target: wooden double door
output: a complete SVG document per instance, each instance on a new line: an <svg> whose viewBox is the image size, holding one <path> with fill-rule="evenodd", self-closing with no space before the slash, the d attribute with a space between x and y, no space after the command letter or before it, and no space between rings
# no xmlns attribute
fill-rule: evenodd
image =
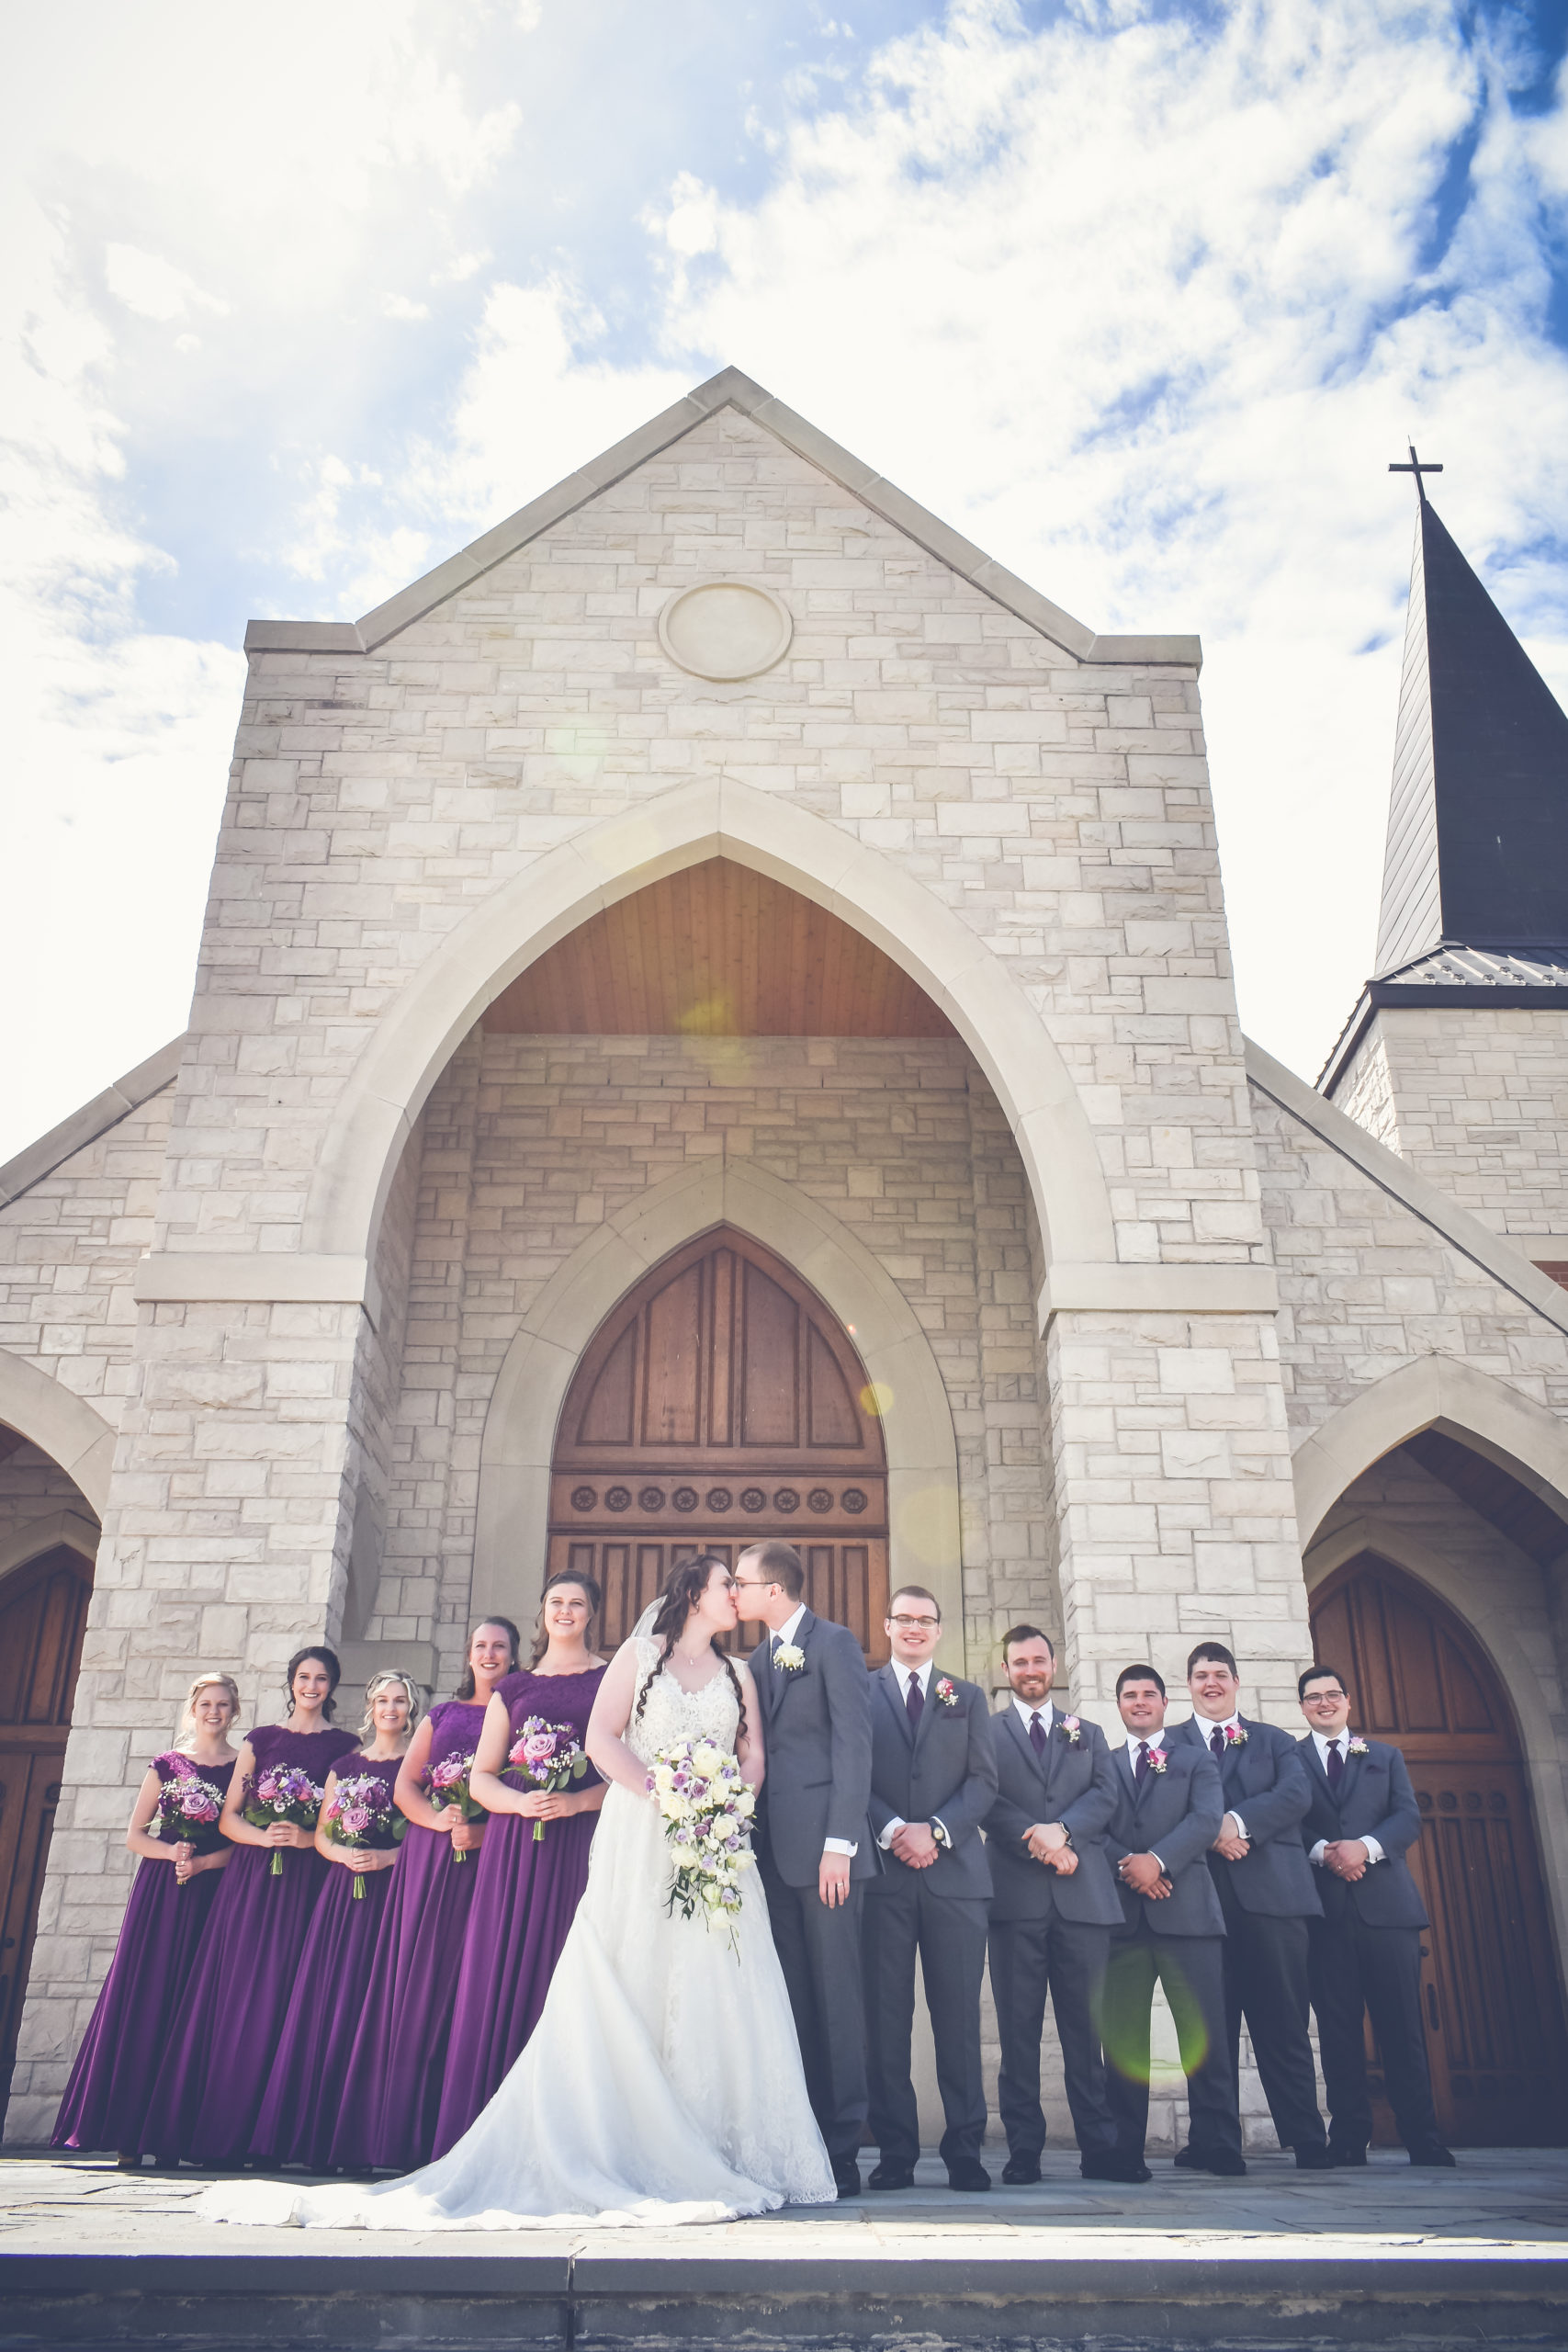
<svg viewBox="0 0 1568 2352"><path fill-rule="evenodd" d="M61 1781L92 1580L90 1563L64 1545L41 1555L0 1582L0 2110L9 2088L38 1917L39 1904Z"/></svg>
<svg viewBox="0 0 1568 2352"><path fill-rule="evenodd" d="M1563 2008L1521 1750L1511 1708L1495 1670L1462 1623L1431 1593L1382 1558L1365 1554L1338 1570L1312 1598L1313 1655L1344 1672L1352 1685L1352 1728L1398 1745L1409 1769L1421 1815L1421 1836L1406 1855L1432 1924L1422 1940L1422 1989L1427 2048L1439 2127L1460 2145L1555 2145L1566 2143ZM1377 2138L1387 2144L1397 2139L1369 2024L1369 2053L1374 2071Z"/></svg>
<svg viewBox="0 0 1568 2352"><path fill-rule="evenodd" d="M708 1550L731 1564L748 1543L780 1536L802 1554L812 1610L853 1630L871 1664L886 1657L887 1477L878 1402L848 1330L791 1267L750 1238L720 1227L671 1255L624 1297L586 1349L560 1415L552 1463L548 1568L592 1572L605 1590L602 1646L616 1645L681 1559Z"/></svg>

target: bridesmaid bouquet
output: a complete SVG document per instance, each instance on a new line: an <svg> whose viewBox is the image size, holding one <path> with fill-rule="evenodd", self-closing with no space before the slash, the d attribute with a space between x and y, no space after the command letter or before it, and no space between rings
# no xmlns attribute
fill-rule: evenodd
<svg viewBox="0 0 1568 2352"><path fill-rule="evenodd" d="M472 1797L468 1781L476 1759L474 1752L462 1757L450 1757L429 1768L425 1775L425 1791L435 1809L441 1811L457 1808L464 1821L488 1818L486 1809ZM457 1863L466 1862L468 1858L466 1849L455 1849L452 1859Z"/></svg>
<svg viewBox="0 0 1568 2352"><path fill-rule="evenodd" d="M340 1778L321 1816L321 1826L329 1842L352 1848L367 1846L382 1849L400 1843L407 1826L406 1818L395 1811L390 1792L378 1775ZM365 1874L356 1871L352 1885L353 1900L365 1898Z"/></svg>
<svg viewBox="0 0 1568 2352"><path fill-rule="evenodd" d="M527 1718L508 1757L508 1768L523 1776L535 1788L549 1792L564 1791L571 1781L581 1778L587 1770L588 1758L572 1728L536 1717ZM536 1819L534 1827L534 1842L543 1840L546 1824Z"/></svg>
<svg viewBox="0 0 1568 2352"><path fill-rule="evenodd" d="M647 1776L647 1788L661 1816L675 1866L666 1908L688 1919L701 1916L709 1928L723 1919L735 1946L735 1918L742 1901L739 1880L755 1863L750 1842L750 1823L755 1808L755 1793L743 1779L737 1758L705 1738L677 1743L659 1751Z"/></svg>
<svg viewBox="0 0 1568 2352"><path fill-rule="evenodd" d="M243 1816L250 1825L264 1828L284 1820L302 1828L314 1829L324 1792L300 1767L280 1765L270 1768L252 1782L250 1798L243 1807ZM282 1849L273 1851L270 1876L282 1876L284 1858Z"/></svg>
<svg viewBox="0 0 1568 2352"><path fill-rule="evenodd" d="M197 1845L204 1833L213 1828L220 1816L222 1800L220 1791L201 1778L188 1758L170 1757L175 1776L164 1785L157 1811L149 1826L152 1834L169 1842ZM189 1882L177 1880L180 1888Z"/></svg>

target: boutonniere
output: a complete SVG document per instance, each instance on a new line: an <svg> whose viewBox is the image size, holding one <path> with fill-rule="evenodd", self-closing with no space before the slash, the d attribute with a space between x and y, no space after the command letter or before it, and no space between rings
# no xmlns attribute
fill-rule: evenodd
<svg viewBox="0 0 1568 2352"><path fill-rule="evenodd" d="M774 1655L774 1662L781 1670L788 1674L797 1673L803 1669L806 1662L804 1650L795 1644L781 1645Z"/></svg>
<svg viewBox="0 0 1568 2352"><path fill-rule="evenodd" d="M1148 1755L1148 1769L1157 1774L1165 1774L1168 1769L1168 1758L1163 1748L1150 1748Z"/></svg>
<svg viewBox="0 0 1568 2352"><path fill-rule="evenodd" d="M956 1692L953 1680L943 1676L935 1682L934 1694L937 1700L943 1707L951 1709L956 1706Z"/></svg>
<svg viewBox="0 0 1568 2352"><path fill-rule="evenodd" d="M1060 1719L1062 1729L1070 1744L1077 1745L1080 1743L1081 1728L1080 1719L1076 1715L1063 1715Z"/></svg>
<svg viewBox="0 0 1568 2352"><path fill-rule="evenodd" d="M1354 1736L1349 1741L1348 1747L1348 1754L1352 1757L1367 1756L1370 1752L1369 1744L1365 1738Z"/></svg>
<svg viewBox="0 0 1568 2352"><path fill-rule="evenodd" d="M1238 1724L1233 1724L1226 1726L1224 1732L1224 1743L1227 1748L1238 1747L1247 1744L1248 1736L1247 1729Z"/></svg>

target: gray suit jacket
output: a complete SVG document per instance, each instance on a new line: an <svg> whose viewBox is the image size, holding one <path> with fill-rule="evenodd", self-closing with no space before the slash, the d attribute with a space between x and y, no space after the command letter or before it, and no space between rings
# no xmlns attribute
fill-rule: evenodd
<svg viewBox="0 0 1568 2352"><path fill-rule="evenodd" d="M1306 1862L1300 1829L1311 1802L1311 1790L1295 1739L1281 1728L1242 1716L1246 1742L1226 1751L1219 1769L1225 1808L1240 1814L1251 1842L1247 1857L1235 1863L1211 1854L1209 1867L1246 1912L1267 1917L1318 1917L1322 1912L1314 1880L1320 1876ZM1196 1716L1167 1732L1167 1747L1191 1745L1207 1751L1212 1726Z"/></svg>
<svg viewBox="0 0 1568 2352"><path fill-rule="evenodd" d="M1430 1922L1404 1855L1420 1836L1421 1815L1402 1752L1395 1747L1374 1739L1367 1742L1368 1754L1348 1758L1337 1799L1309 1733L1299 1744L1313 1796L1300 1833L1307 1853L1317 1841L1374 1837L1384 1849L1385 1860L1370 1866L1360 1881L1349 1884L1324 1867L1313 1870L1325 1920L1341 1923L1354 1917L1369 1926L1425 1928Z"/></svg>
<svg viewBox="0 0 1568 2352"><path fill-rule="evenodd" d="M998 1771L998 1794L985 1823L995 1892L990 1917L995 1923L1057 1918L1080 1924L1116 1927L1122 1923L1121 1902L1100 1840L1116 1804L1111 1759L1103 1734L1085 1717L1076 1742L1068 1736L1057 1713L1043 1758L1038 1758L1010 1701L1003 1712L988 1718ZM1079 1866L1065 1877L1034 1860L1021 1840L1033 1823L1060 1821L1070 1834Z"/></svg>
<svg viewBox="0 0 1568 2352"><path fill-rule="evenodd" d="M760 1856L789 1886L815 1885L828 1837L856 1844L851 1879L873 1878L880 1867L868 1816L871 1784L871 1686L859 1644L846 1628L817 1617L807 1609L795 1637L806 1662L793 1674L773 1668L770 1635L749 1659L763 1717L766 1771L756 1824Z"/></svg>
<svg viewBox="0 0 1568 2352"><path fill-rule="evenodd" d="M1132 1768L1136 1744L1133 1740L1112 1756L1118 1802L1105 1838L1105 1849L1113 1868L1129 1853L1156 1852L1173 1889L1168 1898L1145 1898L1119 1880L1118 1890L1128 1934L1143 1923L1158 1937L1224 1936L1224 1915L1206 1861L1209 1847L1219 1831L1224 1810L1218 1767L1213 1757L1195 1746L1165 1744L1166 1770L1148 1772L1140 1792Z"/></svg>
<svg viewBox="0 0 1568 2352"><path fill-rule="evenodd" d="M979 1827L996 1795L997 1777L985 1695L976 1685L932 1671L918 1731L911 1729L897 1668L889 1663L872 1675L873 1758L870 1819L877 1838L893 1818L925 1824L939 1816L950 1840L929 1868L916 1871L884 1849L884 1871L868 1891L871 1895L911 1877L934 1894L987 1899L992 1892L992 1877ZM953 1703L940 1700L937 1686L951 1681Z"/></svg>

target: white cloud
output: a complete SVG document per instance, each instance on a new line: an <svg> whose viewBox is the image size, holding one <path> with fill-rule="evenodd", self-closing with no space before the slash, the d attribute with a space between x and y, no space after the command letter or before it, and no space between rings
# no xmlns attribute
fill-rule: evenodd
<svg viewBox="0 0 1568 2352"><path fill-rule="evenodd" d="M427 320L430 315L429 306L401 295L389 293L383 299L383 314L391 319L408 322Z"/></svg>
<svg viewBox="0 0 1568 2352"><path fill-rule="evenodd" d="M204 292L188 275L163 258L129 244L111 243L105 249L105 279L110 292L131 311L152 321L166 322L183 315L189 307L198 307L221 316L227 315L230 305Z"/></svg>

